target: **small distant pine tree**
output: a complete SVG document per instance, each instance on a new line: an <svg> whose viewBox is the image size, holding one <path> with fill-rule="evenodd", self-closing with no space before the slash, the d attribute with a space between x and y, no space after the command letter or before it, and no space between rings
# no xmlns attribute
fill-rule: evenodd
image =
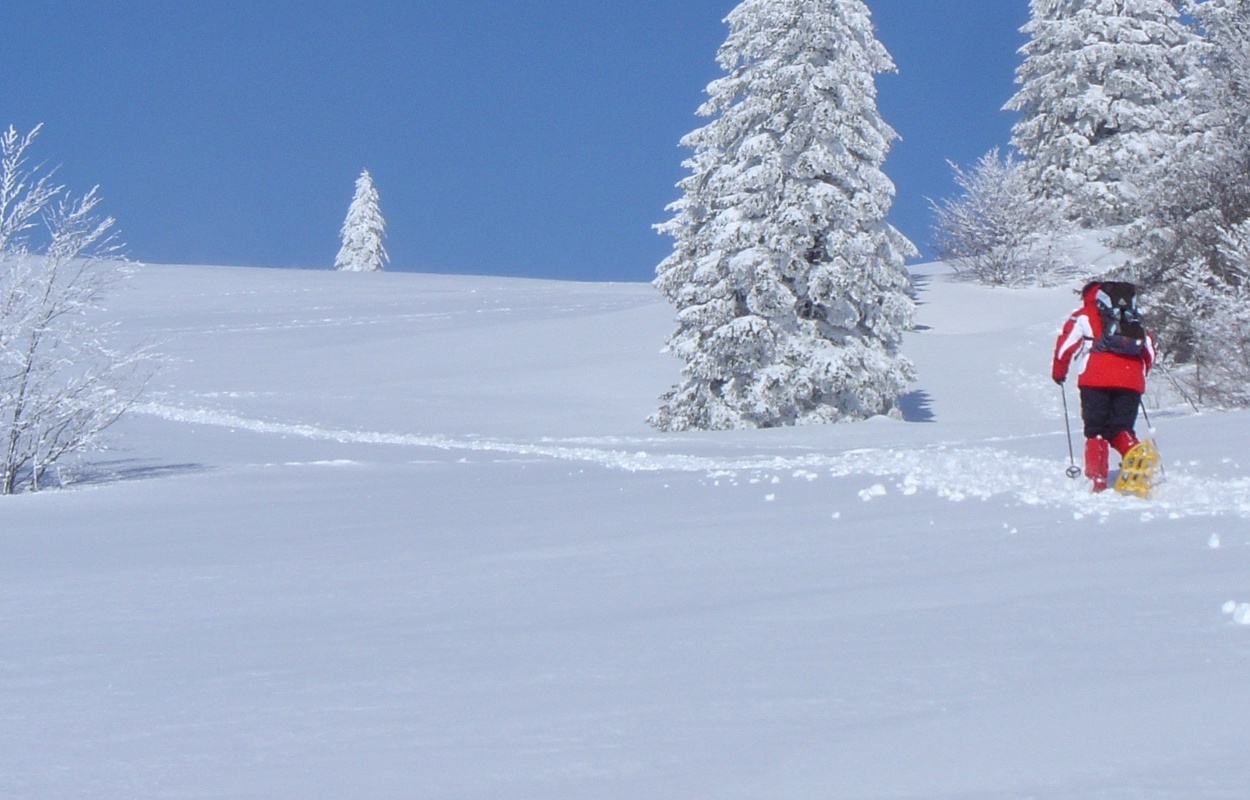
<svg viewBox="0 0 1250 800"><path fill-rule="evenodd" d="M1015 76L1020 89L1005 106L1022 114L1013 130L1012 143L1025 157L1034 193L1043 197L1068 200L1075 218L1090 228L1132 222L1139 207L1144 171L1175 148L1180 122L1173 100L1180 94L1198 40L1178 14L1178 0L1031 0L1031 20L1022 30L1032 38L1020 51L1025 57Z"/></svg>
<svg viewBox="0 0 1250 800"><path fill-rule="evenodd" d="M713 120L681 140L695 154L684 163L692 173L679 184L684 196L668 208L676 215L657 229L675 238L674 252L658 266L655 284L676 308L678 324L667 349L683 361L683 382L671 390L648 422L663 430L744 428L834 422L891 413L914 372L897 348L914 310L904 258L917 252L910 242L885 221L895 190L881 168L896 134L877 113L875 75L895 69L891 57L876 39L869 10L862 0L745 0L727 16L730 33L717 58L727 74L707 87L709 98L698 113Z"/></svg>
<svg viewBox="0 0 1250 800"><path fill-rule="evenodd" d="M385 221L381 214L378 195L369 172L364 169L356 182L355 193L341 230L342 245L335 261L335 269L342 271L370 272L383 270L389 258L382 241L385 233Z"/></svg>

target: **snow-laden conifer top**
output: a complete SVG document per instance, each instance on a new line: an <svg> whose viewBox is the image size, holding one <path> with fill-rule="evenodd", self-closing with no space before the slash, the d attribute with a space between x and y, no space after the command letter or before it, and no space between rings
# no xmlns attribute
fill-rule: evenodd
<svg viewBox="0 0 1250 800"><path fill-rule="evenodd" d="M1173 0L1031 0L1031 20L1022 29L1031 39L1020 49L1025 58L1017 72L1018 91L1005 106L1022 113L1013 130L1012 144L1024 154L1037 191L1046 197L1072 200L1074 216L1092 225L1119 224L1133 219L1145 181L1142 173L1175 147L1180 122L1171 103L1179 94L1193 59L1196 37L1180 18Z"/></svg>
<svg viewBox="0 0 1250 800"><path fill-rule="evenodd" d="M355 192L341 230L342 245L335 259L335 269L343 271L357 271L364 272L381 271L389 259L383 244L385 232L385 221L380 211L379 196L369 172L364 169L356 182Z"/></svg>

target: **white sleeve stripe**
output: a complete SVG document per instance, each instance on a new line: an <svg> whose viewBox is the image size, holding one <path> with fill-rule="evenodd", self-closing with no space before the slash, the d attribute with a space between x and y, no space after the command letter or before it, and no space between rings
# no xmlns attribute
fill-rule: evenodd
<svg viewBox="0 0 1250 800"><path fill-rule="evenodd" d="M1092 338L1092 330L1089 326L1088 322L1083 316L1077 315L1072 318L1075 322L1069 334L1061 343L1056 352L1056 358L1063 360L1069 359L1084 340Z"/></svg>

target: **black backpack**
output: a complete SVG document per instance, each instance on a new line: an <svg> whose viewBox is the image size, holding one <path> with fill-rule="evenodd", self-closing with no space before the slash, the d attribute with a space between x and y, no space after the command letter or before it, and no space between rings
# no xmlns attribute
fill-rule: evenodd
<svg viewBox="0 0 1250 800"><path fill-rule="evenodd" d="M1136 302L1136 287L1130 282L1107 282L1101 284L1096 295L1096 304L1101 317L1103 330L1101 337L1094 343L1092 349L1096 352L1108 352L1136 357L1141 355L1145 347L1146 334Z"/></svg>

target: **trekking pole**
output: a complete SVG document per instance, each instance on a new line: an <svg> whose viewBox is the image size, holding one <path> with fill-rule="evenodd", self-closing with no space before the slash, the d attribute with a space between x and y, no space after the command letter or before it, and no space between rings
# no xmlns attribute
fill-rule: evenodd
<svg viewBox="0 0 1250 800"><path fill-rule="evenodd" d="M1144 399L1139 399L1139 403L1142 414L1149 430L1152 435L1155 433L1155 429L1150 419L1146 408L1144 404Z"/></svg>
<svg viewBox="0 0 1250 800"><path fill-rule="evenodd" d="M1142 414L1152 439L1156 438L1156 431L1150 419L1143 399L1139 399L1139 403ZM1160 477L1166 481L1166 471L1160 459L1158 466Z"/></svg>
<svg viewBox="0 0 1250 800"><path fill-rule="evenodd" d="M1070 466L1064 471L1067 477L1074 480L1079 478L1082 472L1080 468L1076 465L1071 432L1070 417L1066 395L1066 387L1060 382L1061 394L1063 401L1065 426L1070 460Z"/></svg>

